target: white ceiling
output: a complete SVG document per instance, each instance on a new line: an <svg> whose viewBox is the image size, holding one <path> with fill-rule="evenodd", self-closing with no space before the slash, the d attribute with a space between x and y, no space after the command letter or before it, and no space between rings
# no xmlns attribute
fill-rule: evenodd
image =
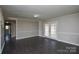
<svg viewBox="0 0 79 59"><path fill-rule="evenodd" d="M35 14L39 14L40 16L38 18L43 20L50 19L54 17L57 17L65 15L74 13L78 13L79 11L79 6L77 5L73 6L75 5L3 5L5 6L1 6L1 7L6 15L6 16L11 17L24 17L32 19L34 18L33 15Z"/></svg>

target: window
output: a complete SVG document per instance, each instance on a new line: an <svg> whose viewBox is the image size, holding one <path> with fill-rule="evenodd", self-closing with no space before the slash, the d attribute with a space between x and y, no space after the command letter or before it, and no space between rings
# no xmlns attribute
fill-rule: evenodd
<svg viewBox="0 0 79 59"><path fill-rule="evenodd" d="M45 30L44 35L46 36L53 37L51 38L56 38L56 22L52 22L54 23L46 24L45 25L45 29L44 32Z"/></svg>
<svg viewBox="0 0 79 59"><path fill-rule="evenodd" d="M50 28L51 26L50 33L51 37L55 38L56 36L56 23L55 23L51 24Z"/></svg>
<svg viewBox="0 0 79 59"><path fill-rule="evenodd" d="M45 24L45 30L44 34L45 36L49 36L49 24Z"/></svg>
<svg viewBox="0 0 79 59"><path fill-rule="evenodd" d="M56 34L56 24L51 24L51 35L54 34Z"/></svg>

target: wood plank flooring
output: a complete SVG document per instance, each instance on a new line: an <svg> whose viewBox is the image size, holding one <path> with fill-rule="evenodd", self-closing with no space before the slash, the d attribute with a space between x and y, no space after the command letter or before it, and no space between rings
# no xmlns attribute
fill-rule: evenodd
<svg viewBox="0 0 79 59"><path fill-rule="evenodd" d="M6 43L4 50L3 49L3 54L78 54L79 52L79 47L77 46L76 46L69 44L61 42L51 39L37 36L36 37L26 38L27 39L16 40L16 41L15 45L12 45L11 42L8 46ZM9 47L9 45L10 45L10 46Z"/></svg>

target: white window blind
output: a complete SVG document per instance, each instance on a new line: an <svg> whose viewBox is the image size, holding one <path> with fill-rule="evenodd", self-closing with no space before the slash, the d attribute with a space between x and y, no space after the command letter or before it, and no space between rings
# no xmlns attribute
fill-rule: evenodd
<svg viewBox="0 0 79 59"><path fill-rule="evenodd" d="M55 38L56 36L56 23L54 23L50 25L51 29L50 28L50 33L51 37Z"/></svg>
<svg viewBox="0 0 79 59"><path fill-rule="evenodd" d="M49 36L49 24L45 24L45 30L44 34L45 36Z"/></svg>

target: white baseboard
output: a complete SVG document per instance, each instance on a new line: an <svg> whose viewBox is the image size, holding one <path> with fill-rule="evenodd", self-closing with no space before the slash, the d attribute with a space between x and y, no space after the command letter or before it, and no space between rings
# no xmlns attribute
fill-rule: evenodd
<svg viewBox="0 0 79 59"><path fill-rule="evenodd" d="M56 40L60 42L62 42L74 45L79 46L79 44L75 43L69 42L62 40L55 39L50 37L44 36L40 36L42 37L46 37L51 39Z"/></svg>
<svg viewBox="0 0 79 59"><path fill-rule="evenodd" d="M36 37L35 36L31 36L25 37L20 37L20 38L16 36L16 40L19 40L32 37Z"/></svg>
<svg viewBox="0 0 79 59"><path fill-rule="evenodd" d="M46 37L52 39L62 42L74 45L79 46L79 44L66 41L62 40L60 40L53 38L45 36L39 35L38 36L42 37ZM16 40L21 39L25 39L23 38L19 38ZM33 36L32 36L30 37L35 37ZM28 37L27 37L25 38L30 38Z"/></svg>
<svg viewBox="0 0 79 59"><path fill-rule="evenodd" d="M66 41L62 40L56 40L58 41L70 44L77 46L79 46L79 44Z"/></svg>

